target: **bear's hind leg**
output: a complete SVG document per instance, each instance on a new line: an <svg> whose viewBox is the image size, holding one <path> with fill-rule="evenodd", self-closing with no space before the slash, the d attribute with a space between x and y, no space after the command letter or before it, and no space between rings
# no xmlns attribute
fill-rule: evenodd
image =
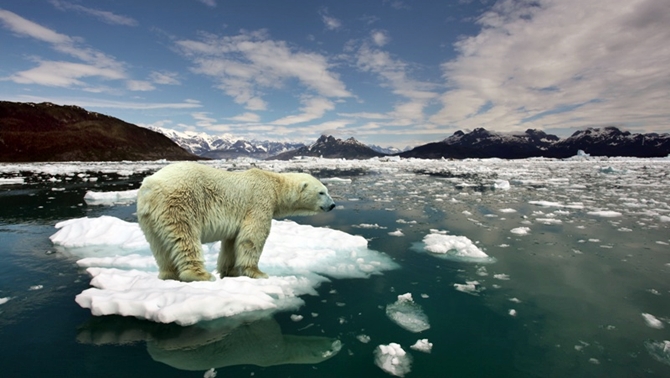
<svg viewBox="0 0 670 378"><path fill-rule="evenodd" d="M234 270L235 262L235 239L225 239L221 241L221 249L218 257L217 264L217 269L221 278L228 277L234 277L239 276L235 268Z"/></svg>

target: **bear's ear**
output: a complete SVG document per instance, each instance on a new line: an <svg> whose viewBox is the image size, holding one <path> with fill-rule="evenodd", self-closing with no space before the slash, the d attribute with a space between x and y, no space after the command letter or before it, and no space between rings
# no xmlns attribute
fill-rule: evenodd
<svg viewBox="0 0 670 378"><path fill-rule="evenodd" d="M301 192L305 190L308 187L309 183L307 182L303 182L301 185Z"/></svg>

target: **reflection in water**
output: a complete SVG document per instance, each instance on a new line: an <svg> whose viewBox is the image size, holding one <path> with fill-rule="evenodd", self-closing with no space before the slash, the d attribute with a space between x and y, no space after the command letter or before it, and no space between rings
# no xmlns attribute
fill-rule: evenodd
<svg viewBox="0 0 670 378"><path fill-rule="evenodd" d="M238 365L255 365L263 367L286 364L316 364L331 358L339 352L342 345L339 340L327 337L284 335L278 323L272 317L248 322L231 319L223 319L187 327L183 327L173 324L161 324L130 318L114 316L92 318L78 330L77 340L82 343L99 345L112 344L128 344L146 340L148 352L154 360L182 370L196 371Z"/></svg>

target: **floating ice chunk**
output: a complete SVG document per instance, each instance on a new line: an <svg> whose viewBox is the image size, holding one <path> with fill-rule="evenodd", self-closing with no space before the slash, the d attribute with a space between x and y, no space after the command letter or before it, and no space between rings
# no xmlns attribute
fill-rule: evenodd
<svg viewBox="0 0 670 378"><path fill-rule="evenodd" d="M397 324L408 331L416 333L421 332L430 328L428 318L423 311L420 305L416 304L413 300L410 292L399 296L396 302L386 306L386 315Z"/></svg>
<svg viewBox="0 0 670 378"><path fill-rule="evenodd" d="M517 212L517 210L510 208L502 208L504 209L499 209L500 212L505 213L513 213Z"/></svg>
<svg viewBox="0 0 670 378"><path fill-rule="evenodd" d="M302 320L303 318L303 316L298 314L292 314L290 317L291 320L295 322L298 322Z"/></svg>
<svg viewBox="0 0 670 378"><path fill-rule="evenodd" d="M33 285L28 288L29 291L34 291L43 289L43 285Z"/></svg>
<svg viewBox="0 0 670 378"><path fill-rule="evenodd" d="M593 211L587 212L588 215L604 217L609 218L622 216L622 213L614 211L605 210L602 210L598 211Z"/></svg>
<svg viewBox="0 0 670 378"><path fill-rule="evenodd" d="M510 309L508 312L509 315L513 317L516 317L517 315L517 311L514 309Z"/></svg>
<svg viewBox="0 0 670 378"><path fill-rule="evenodd" d="M405 352L399 344L395 343L391 343L387 345L380 345L374 350L375 360L375 364L384 371L395 376L402 377L411 371L411 365L412 359L410 355Z"/></svg>
<svg viewBox="0 0 670 378"><path fill-rule="evenodd" d="M660 341L650 340L644 342L645 347L650 355L655 359L663 364L670 365L670 341L666 340Z"/></svg>
<svg viewBox="0 0 670 378"><path fill-rule="evenodd" d="M431 353L433 345L433 343L430 343L428 339L419 339L409 348L416 350L426 353Z"/></svg>
<svg viewBox="0 0 670 378"><path fill-rule="evenodd" d="M24 184L24 178L0 178L0 185L7 185Z"/></svg>
<svg viewBox="0 0 670 378"><path fill-rule="evenodd" d="M478 281L466 281L466 283L464 284L457 284L459 283L454 284L454 288L458 291L477 296L479 292L483 290L483 289Z"/></svg>
<svg viewBox="0 0 670 378"><path fill-rule="evenodd" d="M510 280L509 275L505 274L495 274L494 277L495 279L502 280Z"/></svg>
<svg viewBox="0 0 670 378"><path fill-rule="evenodd" d="M496 180L495 180L493 184L493 188L497 190L509 190L511 186L510 185L509 181L500 179Z"/></svg>
<svg viewBox="0 0 670 378"><path fill-rule="evenodd" d="M0 305L7 303L11 298L10 297L6 297L4 298L0 298Z"/></svg>
<svg viewBox="0 0 670 378"><path fill-rule="evenodd" d="M576 203L563 204L559 202L545 201L529 201L530 204L532 204L544 207L557 207L562 208L583 209L584 207L585 206L581 203L576 202Z"/></svg>
<svg viewBox="0 0 670 378"><path fill-rule="evenodd" d="M562 224L562 222L560 219L550 218L536 218L536 221L542 223L546 225L555 225Z"/></svg>
<svg viewBox="0 0 670 378"><path fill-rule="evenodd" d="M146 241L137 224L126 222L114 217L74 219L57 224L58 231L50 237L58 251L77 257L85 257L77 262L81 266L88 267L87 271L93 278L91 282L92 288L85 290L76 297L77 304L90 310L95 315L117 314L142 318L158 322L186 325L215 318L242 315L256 311L272 312L297 308L304 303L298 296L307 294L316 295L315 288L330 278L364 278L398 267L387 255L368 249L366 239L335 230L301 225L291 221L274 221L260 261L261 269L269 274L271 278L257 280L241 277L218 279L213 282L195 282L189 283L157 279L155 262ZM202 246L208 271L214 271L219 250L217 242Z"/></svg>
<svg viewBox="0 0 670 378"><path fill-rule="evenodd" d="M353 225L352 227L356 228L371 229L386 229L386 227L380 226L377 224L369 224L364 223L357 225Z"/></svg>
<svg viewBox="0 0 670 378"><path fill-rule="evenodd" d="M389 232L388 234L392 236L395 236L400 237L404 236L404 233L400 230L402 229L398 229L395 231Z"/></svg>
<svg viewBox="0 0 670 378"><path fill-rule="evenodd" d="M357 336L356 337L360 342L365 344L369 343L371 339L370 336L363 334Z"/></svg>
<svg viewBox="0 0 670 378"><path fill-rule="evenodd" d="M642 317L643 317L648 327L659 329L665 328L662 322L654 316L650 314L646 313L642 313Z"/></svg>
<svg viewBox="0 0 670 378"><path fill-rule="evenodd" d="M659 218L660 221L663 222L670 222L670 216L665 216L661 215Z"/></svg>
<svg viewBox="0 0 670 378"><path fill-rule="evenodd" d="M109 216L102 216L98 218L83 218L73 219L57 223L55 227L60 230L50 237L57 251L79 257L107 257L132 254L141 251L148 251L148 244L142 232L137 224L128 222Z"/></svg>
<svg viewBox="0 0 670 378"><path fill-rule="evenodd" d="M412 248L416 250L429 252L434 256L451 260L470 262L478 262L483 263L496 261L479 248L468 238L464 236L458 236L448 235L436 230L431 230L431 233L427 235L423 238L423 243L415 244Z"/></svg>
<svg viewBox="0 0 670 378"><path fill-rule="evenodd" d="M136 202L138 190L130 190L126 191L106 192L99 192L89 191L85 194L84 198L85 202L89 205L106 205L108 206L120 204L130 204Z"/></svg>
<svg viewBox="0 0 670 378"><path fill-rule="evenodd" d="M215 378L217 375L217 373L215 369L213 368L209 368L211 369L207 370L203 376L203 378Z"/></svg>
<svg viewBox="0 0 670 378"><path fill-rule="evenodd" d="M323 183L352 183L352 179L347 179L335 177L330 177L332 178L323 178L319 180Z"/></svg>
<svg viewBox="0 0 670 378"><path fill-rule="evenodd" d="M528 227L519 227L511 230L509 231L512 233L519 235L525 235L529 233L530 232L530 228Z"/></svg>

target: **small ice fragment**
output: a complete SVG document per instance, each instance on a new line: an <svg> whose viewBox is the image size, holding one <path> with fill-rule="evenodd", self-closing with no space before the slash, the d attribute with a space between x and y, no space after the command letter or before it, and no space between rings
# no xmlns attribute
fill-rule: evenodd
<svg viewBox="0 0 670 378"><path fill-rule="evenodd" d="M4 298L0 298L0 305L1 305L8 302L11 298L10 297L6 297Z"/></svg>
<svg viewBox="0 0 670 378"><path fill-rule="evenodd" d="M204 378L215 378L217 375L217 373L215 369L214 368L210 368L210 369L206 371L203 377Z"/></svg>
<svg viewBox="0 0 670 378"><path fill-rule="evenodd" d="M505 274L495 274L494 277L495 279L504 280L510 280L509 275Z"/></svg>
<svg viewBox="0 0 670 378"><path fill-rule="evenodd" d="M411 371L411 364L412 360L410 355L405 352L399 344L395 343L391 343L387 345L380 345L374 350L375 360L375 364L384 371L395 376L402 377Z"/></svg>
<svg viewBox="0 0 670 378"><path fill-rule="evenodd" d="M468 238L464 236L458 236L448 235L432 232L423 238L423 242L425 245L423 249L439 257L453 260L462 261L490 262L494 260L478 247Z"/></svg>
<svg viewBox="0 0 670 378"><path fill-rule="evenodd" d="M591 363L595 365L599 365L600 363L598 359L594 358L590 358L589 361Z"/></svg>
<svg viewBox="0 0 670 378"><path fill-rule="evenodd" d="M431 353L433 345L433 343L430 343L428 339L419 339L409 348L416 350L426 353Z"/></svg>
<svg viewBox="0 0 670 378"><path fill-rule="evenodd" d="M39 290L43 289L43 285L32 285L34 286L30 286L28 290L32 291Z"/></svg>
<svg viewBox="0 0 670 378"><path fill-rule="evenodd" d="M290 317L291 320L295 322L298 322L302 320L303 318L303 316L298 314L292 314Z"/></svg>
<svg viewBox="0 0 670 378"><path fill-rule="evenodd" d="M519 235L525 235L529 233L530 232L530 228L528 227L519 227L511 230L509 231L512 233Z"/></svg>
<svg viewBox="0 0 670 378"><path fill-rule="evenodd" d="M513 213L517 212L517 210L510 208L505 208L498 210L503 213Z"/></svg>
<svg viewBox="0 0 670 378"><path fill-rule="evenodd" d="M396 302L386 306L386 315L393 321L401 327L411 332L418 333L426 330L430 328L428 318L423 311L420 305L415 303L412 298L411 293L405 293L407 294L398 295Z"/></svg>
<svg viewBox="0 0 670 378"><path fill-rule="evenodd" d="M661 341L648 340L644 342L645 347L650 355L655 359L663 364L670 365L670 341L667 340Z"/></svg>
<svg viewBox="0 0 670 378"><path fill-rule="evenodd" d="M400 230L402 229L398 229L395 231L387 233L392 236L395 236L400 237L404 236L404 233Z"/></svg>
<svg viewBox="0 0 670 378"><path fill-rule="evenodd" d="M421 297L425 299L430 297L428 296L430 295L423 293L419 295L421 296Z"/></svg>
<svg viewBox="0 0 670 378"><path fill-rule="evenodd" d="M601 210L599 211L595 211L587 212L588 216L589 215L604 217L610 218L613 217L618 217L622 216L622 213L614 211L605 210Z"/></svg>
<svg viewBox="0 0 670 378"><path fill-rule="evenodd" d="M516 317L517 313L518 312L514 309L510 309L508 313L510 316L515 317Z"/></svg>
<svg viewBox="0 0 670 378"><path fill-rule="evenodd" d="M508 299L512 302L517 303L521 303L521 299L520 301L519 299L515 297L513 298Z"/></svg>
<svg viewBox="0 0 670 378"><path fill-rule="evenodd" d="M510 185L509 181L500 179L496 180L495 180L493 184L493 188L497 190L509 190L511 186Z"/></svg>
<svg viewBox="0 0 670 378"><path fill-rule="evenodd" d="M356 337L360 342L365 344L369 343L371 339L370 336L363 334L357 336Z"/></svg>
<svg viewBox="0 0 670 378"><path fill-rule="evenodd" d="M487 273L486 267L482 266L483 267L478 268L476 272L477 275L482 276L488 276L488 271Z"/></svg>
<svg viewBox="0 0 670 378"><path fill-rule="evenodd" d="M466 283L464 284L454 284L454 288L458 291L473 295L478 295L478 293L484 288L478 288L477 285L481 284L477 281L466 281Z"/></svg>
<svg viewBox="0 0 670 378"><path fill-rule="evenodd" d="M659 329L665 328L664 327L663 323L654 316L650 314L646 313L642 313L642 317L643 317L648 327Z"/></svg>

